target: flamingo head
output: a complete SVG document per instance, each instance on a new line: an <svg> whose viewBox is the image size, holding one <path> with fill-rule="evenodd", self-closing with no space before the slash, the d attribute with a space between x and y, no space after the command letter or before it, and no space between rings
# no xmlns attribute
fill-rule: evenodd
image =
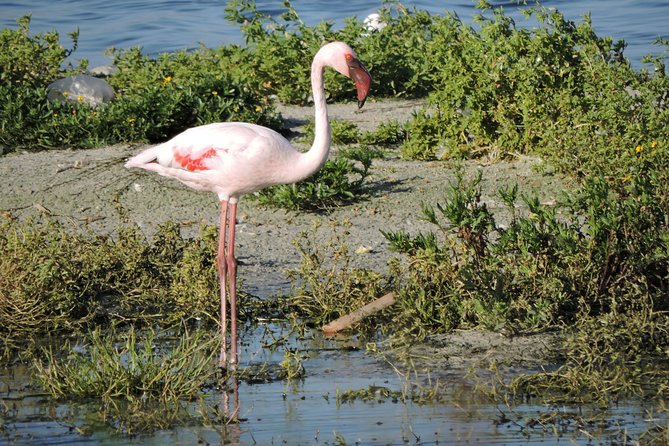
<svg viewBox="0 0 669 446"><path fill-rule="evenodd" d="M322 59L325 64L330 66L342 74L354 80L356 86L359 109L363 106L368 94L372 80L371 76L363 64L359 61L355 52L346 44L342 42L331 42L322 47L316 55Z"/></svg>

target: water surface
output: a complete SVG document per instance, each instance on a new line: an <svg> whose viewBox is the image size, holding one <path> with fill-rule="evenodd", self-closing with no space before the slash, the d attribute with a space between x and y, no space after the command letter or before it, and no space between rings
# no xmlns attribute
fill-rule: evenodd
<svg viewBox="0 0 669 446"><path fill-rule="evenodd" d="M226 21L225 1L207 0L121 0L112 2L105 0L30 0L26 1L0 1L0 27L16 27L15 20L28 12L32 15L31 29L35 32L57 30L63 37L64 45L68 46L66 34L78 28L80 32L79 47L73 56L73 62L86 57L93 66L110 62L103 52L108 48L127 48L139 46L152 55L168 51L197 48L200 43L210 47L233 43L244 43L238 27ZM624 39L628 44L625 53L635 67L640 67L642 56L651 53L657 54L662 49L651 44L658 37L669 38L669 1L661 0L545 0L544 6L558 8L570 19L580 21L584 14L591 13L595 31L601 36L612 36L615 40ZM334 2L327 0L293 0L292 3L305 23L312 25L322 20L331 21L341 27L345 18L355 16L362 19L382 6L382 1L352 0L344 2ZM476 2L464 0L453 1L419 0L406 0L402 4L440 14L447 10L456 13L465 21L470 23ZM256 0L257 9L269 14L278 14L282 11L281 0ZM496 0L491 4L504 6L521 24L525 21L511 2Z"/></svg>
<svg viewBox="0 0 669 446"><path fill-rule="evenodd" d="M132 444L155 445L231 444L250 445L337 445L343 440L348 445L531 445L564 443L582 445L616 443L624 433L635 439L649 427L646 410L637 403L629 403L604 411L585 407L537 405L531 401L511 407L501 404L492 404L472 391L472 381L466 378L463 370L433 370L430 374L366 354L362 343L349 339L324 339L319 331L297 336L279 324L261 324L242 332L241 367L263 364L275 366L282 361L286 349L299 352L306 371L305 379L254 384L241 383L238 388L239 423L224 426L222 422L211 426L196 424L134 437L115 434L113 429L91 421L98 408L98 402L55 402L30 385L30 367L0 368L0 444L30 445L34 444L121 445ZM378 397L370 401L337 402L337 393L376 386L403 393L411 384L429 388L439 379L446 391L442 402L420 404L407 400ZM234 395L214 388L206 390L205 402L210 407L227 405L232 411ZM560 423L528 426L542 414L555 414ZM290 340L285 346L275 350L264 348L269 342L284 337ZM587 419L597 420L592 426L577 423Z"/></svg>

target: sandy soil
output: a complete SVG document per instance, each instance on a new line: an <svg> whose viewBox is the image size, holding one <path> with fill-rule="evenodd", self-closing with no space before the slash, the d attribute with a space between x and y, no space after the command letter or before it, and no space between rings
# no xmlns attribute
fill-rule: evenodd
<svg viewBox="0 0 669 446"><path fill-rule="evenodd" d="M41 211L61 217L76 227L111 234L121 222L120 209L125 209L132 223L137 223L149 237L159 224L172 220L182 224L187 235L195 234L201 222L218 223L219 207L215 195L190 190L179 183L144 171L124 169L123 162L128 156L142 150L143 146L113 146L93 150L79 151L65 150L34 153L14 153L0 157L0 211L10 211L21 218ZM433 229L420 219L421 203L443 202L444 192L455 176L449 163L405 161L391 153L386 159L374 161L367 197L354 204L339 208L326 216L264 208L249 200L241 200L237 225L237 248L240 278L246 290L261 296L290 290L283 271L296 266L299 256L291 242L299 231L308 229L314 219L342 221L347 219L352 223L349 240L357 265L383 272L391 254L380 230L406 230L413 233ZM566 185L558 176L539 172L533 167L540 161L520 156L514 162L467 162L464 169L470 174L483 170L484 201L499 218L504 219L502 204L495 195L501 185L518 183L521 193L537 194L543 202L553 202ZM390 120L406 121L421 103L413 101L392 100L367 103L360 112L354 104L336 104L330 107L330 117L354 121L362 130L373 130L379 123ZM281 106L280 110L289 127L297 135L312 112L310 108ZM491 349L506 351L509 347L498 342L499 335L479 336L476 349L484 354ZM328 225L323 225L320 236L327 240L331 235ZM446 356L463 355L455 351ZM461 344L469 342L465 334ZM461 342L451 337L451 344Z"/></svg>

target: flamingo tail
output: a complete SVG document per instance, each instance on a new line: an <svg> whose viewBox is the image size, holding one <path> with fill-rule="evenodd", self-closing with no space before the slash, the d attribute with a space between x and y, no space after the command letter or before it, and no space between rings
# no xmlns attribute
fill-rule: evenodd
<svg viewBox="0 0 669 446"><path fill-rule="evenodd" d="M147 164L157 160L163 149L162 144L154 147L149 148L130 158L129 158L125 164L125 168L139 167L143 167Z"/></svg>

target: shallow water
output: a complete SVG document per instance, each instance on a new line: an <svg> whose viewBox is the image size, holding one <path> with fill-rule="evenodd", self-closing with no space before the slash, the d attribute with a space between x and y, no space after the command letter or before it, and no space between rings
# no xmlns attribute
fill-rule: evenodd
<svg viewBox="0 0 669 446"><path fill-rule="evenodd" d="M239 423L213 426L193 425L131 438L115 434L111 428L91 423L89 414L96 412L96 404L55 403L31 386L28 366L0 370L0 443L57 445L62 444L103 445L143 444L152 445L230 444L253 445L330 445L334 444L393 445L413 444L422 445L491 445L495 444L518 445L552 444L558 441L576 444L591 444L588 436L580 433L575 419L586 419L595 414L592 410L566 406L552 408L526 404L512 408L493 404L474 396L461 371L433 371L432 381L440 374L450 390L445 402L422 405L407 401L380 398L370 402L337 403L336 396L339 391L366 389L371 385L401 392L410 381L430 387L425 374L411 375L409 381L388 363L365 353L354 339L325 340L319 333L308 333L304 339L298 340L293 337L286 347L300 351L306 371L306 379L254 384L240 383L238 389ZM595 435L595 443L616 441L623 430L633 437L647 428L644 418L648 415L640 406L620 406L602 416L607 422L598 427L585 426L589 433ZM242 337L241 368L253 364L278 364L283 358L284 348L273 351L263 348L264 344L287 333L286 329L276 325L260 325L253 330L246 330ZM547 423L545 428L522 429L541 412L554 412L565 419L557 427ZM211 406L224 406L224 396L219 390L208 390L204 401ZM234 395L229 395L229 409L233 409Z"/></svg>
<svg viewBox="0 0 669 446"><path fill-rule="evenodd" d="M104 55L105 49L113 47L120 48L143 47L145 52L154 55L162 52L196 48L201 42L210 47L233 43L243 43L243 39L237 26L226 22L225 1L209 0L122 0L111 2L104 0L32 0L28 1L0 1L0 27L16 27L15 20L27 13L32 13L31 30L36 33L56 29L60 34L64 45L70 47L66 34L78 28L80 32L79 47L72 57L75 62L81 58L87 58L93 66L110 62ZM650 53L659 54L662 48L652 45L657 36L669 37L669 2L662 0L591 0L584 2L569 0L544 0L543 5L560 9L568 19L580 21L584 14L591 12L595 30L600 36L612 36L615 40L624 39L628 44L625 53L635 67L641 67L641 57ZM333 2L325 0L292 0L293 5L305 23L312 25L322 20L331 21L341 27L345 18L355 16L362 19L379 8L383 3L379 1L352 0L345 2ZM436 14L442 14L446 10L457 13L465 22L470 22L476 2L465 0L445 2L434 0L404 0L403 5L424 9ZM281 0L256 0L257 8L263 12L275 15L281 13ZM489 3L504 6L521 25L524 20L511 1L495 0Z"/></svg>

